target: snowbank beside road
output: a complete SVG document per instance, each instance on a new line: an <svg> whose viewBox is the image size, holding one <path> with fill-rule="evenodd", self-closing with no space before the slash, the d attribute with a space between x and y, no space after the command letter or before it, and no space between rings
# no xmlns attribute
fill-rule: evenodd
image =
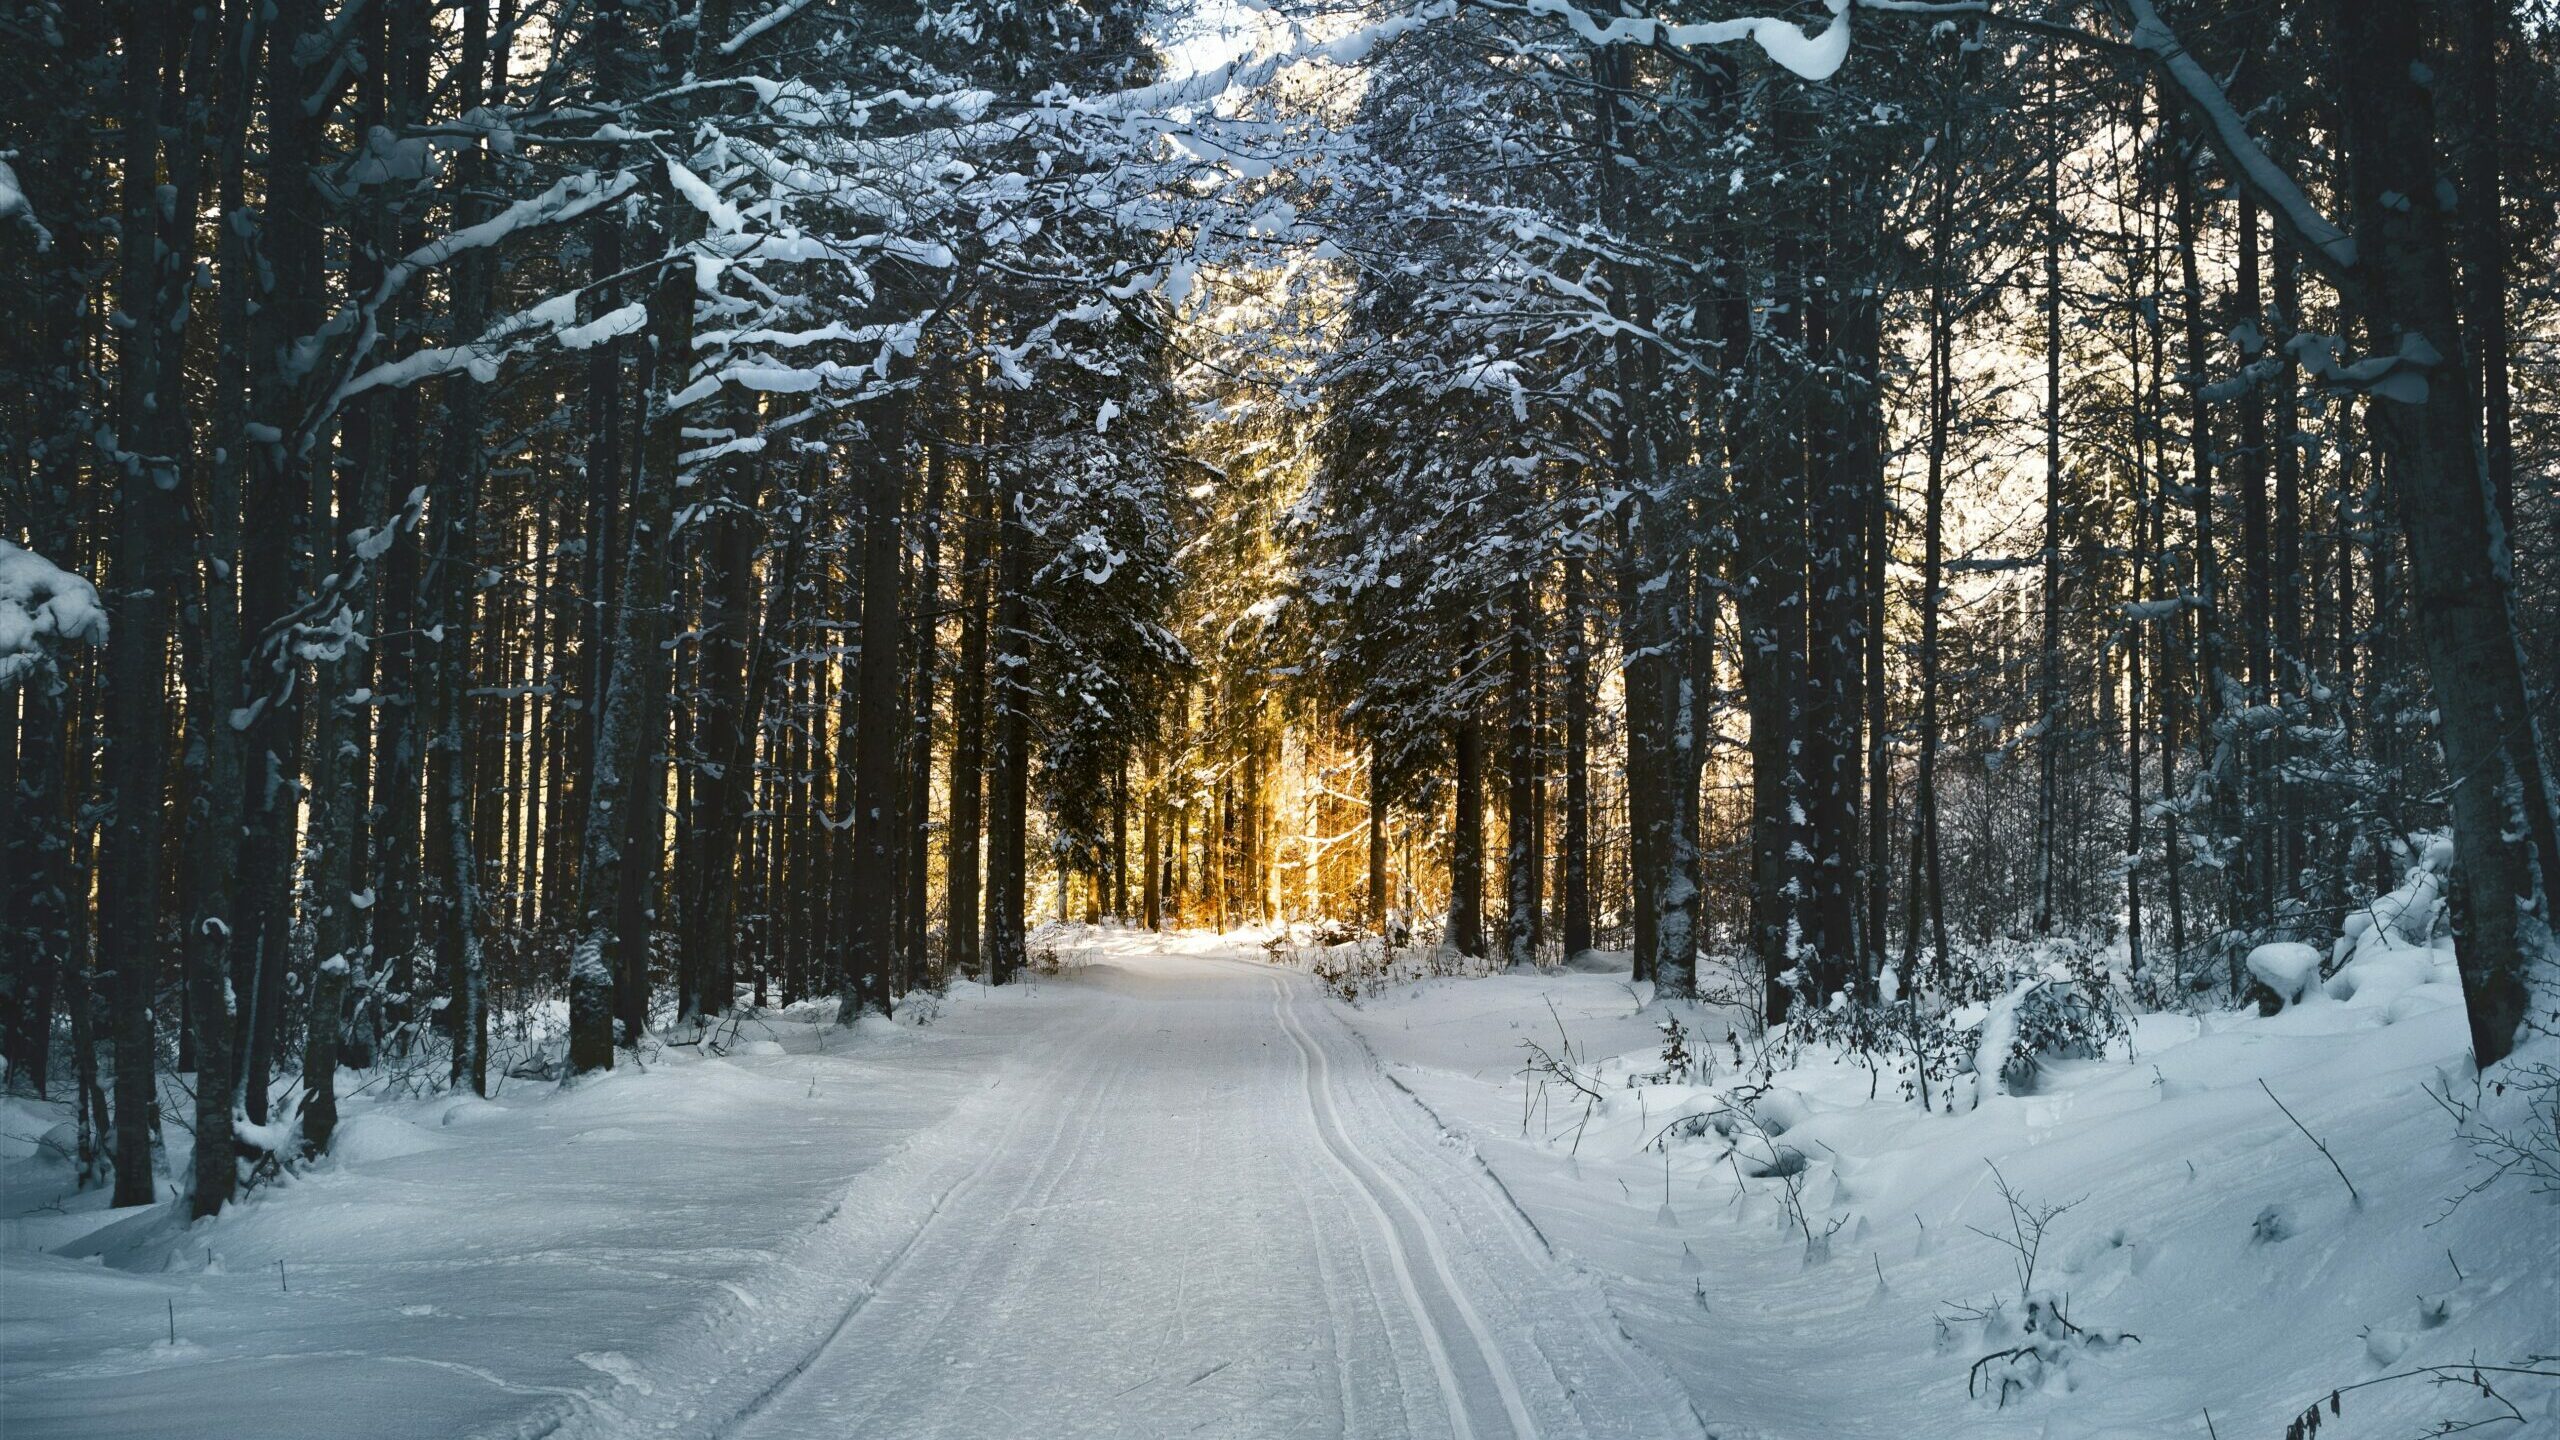
<svg viewBox="0 0 2560 1440"><path fill-rule="evenodd" d="M1718 1433L1780 1437L2205 1436L2273 1436L2331 1390L2426 1365L2501 1364L2560 1351L2560 1199L2512 1176L2453 1206L2482 1165L2432 1091L2472 1094L2459 996L2437 980L2442 954L2396 925L2372 925L2341 951L2349 974L2391 972L2389 1004L2360 1004L2321 993L2271 1018L2244 1011L2136 1015L2129 1040L2102 1059L2047 1061L2030 1095L1993 1094L1959 1113L1925 1112L1863 1066L1824 1052L1764 1071L1710 1010L1685 1012L1691 1072L1666 1076L1663 1010L1626 980L1567 973L1402 982L1344 1010L1396 1077L1487 1164L1556 1251L1599 1279L1626 1329L1667 1361ZM2501 1401L2420 1378L2349 1393L2323 1436L2401 1436L2501 1413ZM2560 1383L2490 1375L2531 1423L2560 1433ZM2029 1276L2010 1242L2053 1206ZM2335 1155L2358 1197L2271 1094ZM2560 1061L2547 1045L2509 1068Z"/></svg>
<svg viewBox="0 0 2560 1440"><path fill-rule="evenodd" d="M743 1377L796 1360L846 1301L832 1268L794 1266L815 1244L850 1268L861 1244L893 1245L933 1202L931 1169L953 1159L919 1137L980 1144L984 1132L948 1123L1077 1011L1081 996L964 988L931 1025L854 1036L823 1022L831 1004L749 1023L725 1056L676 1047L569 1089L518 1080L489 1101L450 1094L386 1100L353 1084L337 1152L306 1173L261 1189L214 1220L187 1227L169 1206L106 1212L103 1192L72 1193L69 1167L16 1140L0 1163L0 1201L14 1217L0 1271L0 1429L13 1439L396 1440L611 1428L611 1418L719 1375ZM53 1108L13 1099L6 1130L28 1131ZM171 1126L172 1158L183 1170L185 1133Z"/></svg>

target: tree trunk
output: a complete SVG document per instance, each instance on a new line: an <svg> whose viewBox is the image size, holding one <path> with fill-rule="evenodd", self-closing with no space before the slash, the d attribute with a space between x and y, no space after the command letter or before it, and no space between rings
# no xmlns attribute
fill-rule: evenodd
<svg viewBox="0 0 2560 1440"><path fill-rule="evenodd" d="M2033 929L2038 936L2051 936L2055 927L2055 852L2058 842L2058 733L2062 723L2060 597L2060 543L2062 488L2062 337L2060 145L2049 143L2044 165L2042 204L2045 350L2043 523L2039 581L2040 633L2037 662L2035 731L2038 756L2038 785L2034 837L2033 876L2035 889ZM2044 100L2049 108L2055 100L2054 73L2048 70Z"/></svg>
<svg viewBox="0 0 2560 1440"><path fill-rule="evenodd" d="M596 724L580 880L580 928L571 959L569 1074L611 1068L618 1027L623 1043L637 1043L647 1024L647 923L663 840L662 774L668 674L663 643L669 587L668 553L683 420L667 404L689 381L695 290L693 267L681 258L663 267L651 287L648 328L656 350L650 377L648 445L639 484L633 487L609 671ZM674 193L671 180L657 195L672 253L680 257L703 229L701 213Z"/></svg>
<svg viewBox="0 0 2560 1440"><path fill-rule="evenodd" d="M235 880L244 801L242 736L232 717L247 713L240 622L241 473L248 455L245 379L251 284L247 237L235 223L218 228L221 284L213 384L215 449L198 509L202 525L186 648L188 752L194 768L181 885L189 1002L196 1066L195 1155L190 1214L198 1218L218 1213L234 1192L235 1011L231 981L232 939L240 927ZM215 131L219 136L219 214L239 215L244 204L247 107L254 80L256 23L241 0L231 0L223 15Z"/></svg>
<svg viewBox="0 0 2560 1440"><path fill-rule="evenodd" d="M2553 825L2552 793L2541 768L2538 725L2521 669L2513 610L2512 559L2484 460L2463 353L2447 221L2436 205L2392 203L2384 197L2433 194L2437 183L2433 92L2417 77L2429 70L2417 11L2340 2L2334 8L2358 258L2366 288L2366 323L2374 353L2400 355L2425 385L2387 387L2374 398L2367 415L2390 459L2410 548L2412 616L2426 646L2446 767L2451 777L2456 866L2452 906L2475 1060L2484 1069L2513 1050L2534 990L2556 963L2547 952L2551 893L2542 854Z"/></svg>
<svg viewBox="0 0 2560 1440"><path fill-rule="evenodd" d="M1541 900L1542 858L1537 847L1534 814L1541 780L1535 709L1537 670L1535 588L1525 570L1512 580L1508 643L1508 693L1506 699L1506 820L1504 961L1512 969L1528 969L1536 965L1535 933Z"/></svg>
<svg viewBox="0 0 2560 1440"><path fill-rule="evenodd" d="M249 1120L266 1124L293 943L294 885L306 690L280 627L310 575L326 525L314 512L315 472L327 466L327 437L305 427L304 379L295 359L296 341L318 328L326 294L322 207L307 202L318 140L330 116L278 98L314 94L321 77L302 59L323 22L315 0L278 0L265 38L265 174L252 269L258 278L250 339L251 418L277 437L251 444L244 513L259 518L243 532L242 628L253 687L244 737L246 826L236 884L244 926L235 934L233 986L244 1014L239 1046L242 1103Z"/></svg>
<svg viewBox="0 0 2560 1440"><path fill-rule="evenodd" d="M927 968L932 775L936 684L941 668L940 628L942 609L941 561L949 462L945 446L936 441L928 452L925 486L917 529L918 571L908 636L914 651L906 669L912 693L912 720L906 737L907 765L902 797L906 828L903 849L905 892L900 906L901 932L897 977L901 992L921 983Z"/></svg>
<svg viewBox="0 0 2560 1440"><path fill-rule="evenodd" d="M2241 508L2241 659L2244 669L2246 711L2235 729L2234 750L2241 762L2236 801L2240 858L2234 919L2263 935L2272 923L2278 890L2271 844L2273 740L2277 727L2262 718L2274 693L2271 627L2272 592L2269 477L2269 386L2252 384L2240 399L2240 435L2236 469ZM2257 362L2268 346L2257 207L2245 198L2239 206L2237 300L2240 362Z"/></svg>
<svg viewBox="0 0 2560 1440"><path fill-rule="evenodd" d="M693 732L692 797L680 843L679 883L684 893L678 961L678 1017L687 1022L730 1009L739 836L750 801L754 764L753 727L762 704L752 691L766 664L759 642L755 576L761 468L752 457L740 457L719 467L717 499L703 520L697 544L704 561L697 655L699 708ZM753 396L743 395L732 402L731 428L742 436L753 432L759 416ZM800 542L796 528L790 545L795 553Z"/></svg>
<svg viewBox="0 0 2560 1440"><path fill-rule="evenodd" d="M2237 828L2236 760L2226 719L2232 707L2231 678L2221 611L2214 434L2205 381L2211 364L2199 271L2200 215L2193 164L2181 162L2172 170L2175 226L2180 269L2190 471L2186 496L2192 521L2186 612L2196 636L2196 743L2200 778L2217 832L2230 836ZM2235 951L2228 959L2234 989L2238 988L2240 957Z"/></svg>
<svg viewBox="0 0 2560 1440"><path fill-rule="evenodd" d="M118 477L102 773L111 809L101 853L99 924L101 960L113 977L116 1207L153 1203L159 1057L154 1012L164 946L161 881L169 711L166 676L175 589L184 573L179 557L187 425L178 373L183 355L195 196L192 141L184 140L178 99L196 90L171 73L201 75L201 54L210 50L210 14L198 19L192 45L188 11L151 12L123 37L119 272L116 281L117 424L100 462ZM161 148L165 136L174 203L164 215L161 199Z"/></svg>
<svg viewBox="0 0 2560 1440"><path fill-rule="evenodd" d="M1367 825L1367 897L1370 925L1381 937L1387 934L1391 902L1388 890L1386 823L1389 800L1385 759L1380 746L1372 739L1369 770Z"/></svg>
<svg viewBox="0 0 2560 1440"><path fill-rule="evenodd" d="M475 548L477 510L486 466L484 387L467 378L447 384L445 425L438 460L424 589L430 608L423 631L433 638L422 714L427 740L426 866L433 909L435 947L448 1001L442 1020L452 1041L450 1078L487 1095L489 1005L483 952L480 859L473 843L462 740L469 657L475 652L472 595L479 570ZM475 340L487 323L493 274L485 253L462 258L454 282L451 336L457 345ZM480 105L489 59L487 0L469 0L465 7L456 110L466 114ZM480 150L471 147L456 158L454 176L456 222L476 224L490 213L481 191L486 167Z"/></svg>
<svg viewBox="0 0 2560 1440"><path fill-rule="evenodd" d="M372 626L377 669L371 706L377 729L373 800L367 820L373 893L370 942L386 986L378 1012L385 1028L396 1030L412 1017L413 997L424 988L416 968L422 824L424 817L422 733L430 744L435 734L422 699L420 665L421 533L403 529L383 555ZM385 119L393 134L411 134L426 118L429 25L428 0L390 0L382 7ZM418 386L398 386L383 399L390 423L377 432L384 494L394 505L412 489L424 445ZM385 189L381 230L386 254L410 254L424 241L417 199ZM376 320L386 337L412 348L421 341L418 298L405 289ZM468 651L463 612L439 605L435 618L452 622L440 643ZM448 424L447 444L459 433L476 445L477 404ZM457 269L453 311L458 324L467 308L486 309L461 292L474 284ZM458 1017L449 1006L442 1017L448 1025Z"/></svg>
<svg viewBox="0 0 2560 1440"><path fill-rule="evenodd" d="M1592 674L1582 556L1577 550L1566 557L1563 595L1564 621L1567 628L1565 691L1565 810L1562 840L1562 938L1564 954L1569 958L1591 950L1595 944L1591 896L1591 786L1589 768L1589 737L1592 702ZM1385 861L1384 835L1375 818L1376 800L1373 794L1372 892L1383 892Z"/></svg>
<svg viewBox="0 0 2560 1440"><path fill-rule="evenodd" d="M1482 725L1470 709L1452 721L1452 742L1455 754L1454 801L1450 848L1447 943L1461 955L1480 958L1486 954L1482 915L1484 851ZM1472 654L1476 648L1475 626L1469 622L1463 653Z"/></svg>
<svg viewBox="0 0 2560 1440"><path fill-rule="evenodd" d="M1933 965L1943 965L1947 952L1940 867L1939 805L1936 783L1940 737L1941 628L1944 584L1944 508L1946 463L1954 404L1951 364L1953 319L1949 306L1950 265L1948 228L1952 221L1955 126L1951 124L1941 132L1940 145L1947 158L1934 205L1928 310L1928 344L1926 470L1922 525L1921 636L1918 679L1919 713L1913 798L1913 843L1902 960L1903 982L1907 990L1919 984L1920 923L1925 908L1930 923Z"/></svg>
<svg viewBox="0 0 2560 1440"><path fill-rule="evenodd" d="M1820 1004L1837 991L1865 989L1858 941L1861 807L1864 796L1860 720L1863 709L1867 486L1882 482L1882 465L1873 436L1881 432L1881 395L1874 382L1880 350L1880 320L1873 298L1854 285L1835 297L1817 297L1807 309L1823 325L1814 350L1829 362L1814 391L1816 421L1807 454L1809 482L1804 614L1808 710L1799 755L1808 846L1805 962L1810 995ZM1833 202L1826 264L1834 275L1867 270L1862 234L1875 231L1863 175Z"/></svg>
<svg viewBox="0 0 2560 1440"><path fill-rule="evenodd" d="M988 543L991 524L986 513L988 487L982 447L970 463L971 486L963 501L958 668L953 687L953 738L950 762L945 896L947 961L955 973L976 973L981 965L980 863L987 728L987 598L990 587Z"/></svg>
<svg viewBox="0 0 2560 1440"><path fill-rule="evenodd" d="M1737 548L1733 576L1741 679L1751 720L1751 948L1761 970L1766 1018L1782 1020L1799 992L1819 983L1806 961L1813 941L1814 844L1810 785L1828 764L1839 733L1825 723L1831 706L1816 707L1807 640L1808 578L1813 568L1807 525L1807 501L1818 501L1827 520L1841 513L1825 454L1813 486L1808 486L1808 430L1838 423L1827 406L1804 403L1816 382L1793 372L1796 354L1821 336L1807 334L1804 324L1809 292L1792 243L1780 244L1770 282L1789 298L1749 333L1741 394L1748 409L1727 436L1734 474Z"/></svg>
<svg viewBox="0 0 2560 1440"><path fill-rule="evenodd" d="M1159 745L1152 738L1143 744L1143 780L1140 798L1142 818L1141 851L1143 924L1150 932L1163 930L1163 910L1160 820L1162 808L1159 772Z"/></svg>
<svg viewBox="0 0 2560 1440"><path fill-rule="evenodd" d="M867 417L871 438L863 459L861 570L861 644L856 676L852 834L853 868L845 982L837 1019L848 1026L865 1012L889 1015L896 950L898 788L903 759L900 671L902 667L900 596L906 393L902 390Z"/></svg>
<svg viewBox="0 0 2560 1440"><path fill-rule="evenodd" d="M2273 575L2270 603L2273 619L2272 686L2282 710L2269 760L2274 770L2275 835L2272 860L2278 895L2300 895L2305 867L2301 789L2294 775L2292 724L2296 716L2309 720L2305 620L2301 542L2303 450L2292 438L2301 430L2299 376L2289 365L2278 375L2275 406ZM2274 251L2276 345L2283 343L2301 328L2297 255L2280 237Z"/></svg>
<svg viewBox="0 0 2560 1440"><path fill-rule="evenodd" d="M995 711L994 746L990 760L988 874L982 962L990 984L1008 983L1025 962L1024 921L1027 898L1027 827L1029 750L1028 682L1029 649L1027 591L1030 579L1029 534L1015 513L1010 485L997 487L1000 560L996 582L994 660L989 682L990 702Z"/></svg>

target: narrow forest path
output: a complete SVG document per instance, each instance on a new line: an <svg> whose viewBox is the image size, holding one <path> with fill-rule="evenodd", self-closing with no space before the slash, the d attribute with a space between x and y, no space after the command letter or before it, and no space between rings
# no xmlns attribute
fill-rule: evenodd
<svg viewBox="0 0 2560 1440"><path fill-rule="evenodd" d="M1234 942L1132 935L1105 940L1073 983L1107 992L1079 1032L1020 1080L1000 1137L875 1280L846 1275L851 1310L808 1362L757 1399L729 1432L745 1440L791 1437L1176 1436L1654 1437L1700 1433L1687 1401L1665 1371L1620 1335L1595 1289L1557 1267L1481 1166L1394 1086L1304 975L1265 966Z"/></svg>

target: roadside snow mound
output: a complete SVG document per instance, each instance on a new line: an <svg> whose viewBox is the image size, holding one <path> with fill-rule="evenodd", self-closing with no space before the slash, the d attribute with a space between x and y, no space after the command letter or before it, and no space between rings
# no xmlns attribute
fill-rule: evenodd
<svg viewBox="0 0 2560 1440"><path fill-rule="evenodd" d="M1444 982L1381 994L1349 1016L1403 1085L1484 1162L1552 1249L1592 1275L1627 1331L1679 1376L1713 1434L2089 1440L2199 1434L2208 1408L2221 1435L2282 1435L2314 1401L2346 1389L2340 1436L2415 1434L2493 1423L2512 1399L2531 1433L2560 1433L2560 1379L2503 1375L2497 1394L2427 1382L2421 1367L2508 1364L2552 1353L2560 1307L2560 1192L2500 1168L2499 1144L2551 1133L2556 1042L2519 1053L2476 1087L2442 908L2447 849L2425 841L2403 884L2350 916L2336 947L2263 946L2250 971L2289 1002L2283 1010L2132 1011L2109 1039L2043 1008L2062 998L2128 994L2121 950L2051 969L2032 956L1973 958L1981 980L1959 1005L1929 987L1900 987L1878 1005L1824 1009L1795 1036L1754 1043L1742 1014L1684 1014L1685 1066L1670 1065L1661 1008L1624 982L1571 973ZM2361 1385L2417 1369L2414 1381Z"/></svg>

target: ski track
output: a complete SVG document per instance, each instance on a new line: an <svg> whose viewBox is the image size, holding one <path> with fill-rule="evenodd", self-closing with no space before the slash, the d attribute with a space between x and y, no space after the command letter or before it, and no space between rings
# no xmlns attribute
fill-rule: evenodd
<svg viewBox="0 0 2560 1440"><path fill-rule="evenodd" d="M1538 1431L1520 1395L1518 1384L1478 1314L1452 1280L1436 1236L1418 1214L1409 1193L1373 1169L1342 1134L1340 1118L1332 1100L1330 1067L1322 1051L1295 1020L1285 984L1274 978L1272 1015L1300 1052L1308 1098L1320 1137L1333 1164L1358 1187L1388 1246L1404 1300L1427 1345L1455 1432L1472 1440L1482 1433L1470 1414L1470 1395L1481 1391L1472 1372L1480 1367L1500 1391L1505 1419L1515 1440L1532 1440ZM1443 1324L1434 1312L1454 1309L1474 1343L1468 1384L1458 1380ZM1434 1304L1424 1298L1415 1278L1412 1256L1416 1236L1428 1260Z"/></svg>
<svg viewBox="0 0 2560 1440"><path fill-rule="evenodd" d="M1113 940L1075 986L1101 992L1072 1016L1081 1031L1007 1077L1016 1110L981 1139L983 1150L876 1272L831 1278L852 1292L833 1319L759 1333L754 1344L718 1346L769 1380L707 1428L696 1404L657 1418L647 1398L615 1395L604 1433L687 1431L732 1440L1203 1435L1446 1436L1451 1440L1563 1440L1700 1435L1701 1427L1669 1373L1622 1334L1592 1285L1549 1256L1475 1160L1403 1093L1303 977L1255 962L1207 936Z"/></svg>
<svg viewBox="0 0 2560 1440"><path fill-rule="evenodd" d="M251 1305L204 1245L204 1272L94 1286L154 1334L166 1324L218 1336L209 1295L240 1305L237 1335L210 1347L131 1346L0 1376L0 1435L246 1440L255 1405L205 1412L194 1376L227 1366L233 1393L282 1401L276 1437L340 1436L328 1416L376 1407L380 1434L468 1440L1125 1440L1179 1436L1409 1440L1655 1440L1704 1434L1684 1389L1621 1326L1600 1286L1572 1255L1552 1252L1477 1155L1392 1076L1323 988L1233 939L1093 931L1070 975L1030 983L986 1023L964 1022L911 1092L893 1089L909 1035L876 1034L848 1053L744 1063L699 1107L678 1076L525 1109L490 1148L449 1153L499 1180L428 1188L398 1169L331 1171L234 1225L279 1227L289 1205L377 1218L393 1251L375 1264L295 1256L294 1285ZM665 1109L658 1145L717 1158L635 1198L577 1171L543 1171L539 1148L621 1129L593 1123ZM516 1226L489 1252L469 1222L416 1230L400 1209L433 1205L446 1221L516 1191L541 1194L560 1217L548 1230ZM501 1312L531 1299L552 1308L490 1343L475 1329L420 1318ZM839 1134L866 1148L835 1170L804 1163ZM842 1098L804 1112L763 1102L799 1086ZM31 1271L59 1287L69 1259ZM305 1330L324 1344L278 1352ZM315 1302L338 1322L299 1320Z"/></svg>

